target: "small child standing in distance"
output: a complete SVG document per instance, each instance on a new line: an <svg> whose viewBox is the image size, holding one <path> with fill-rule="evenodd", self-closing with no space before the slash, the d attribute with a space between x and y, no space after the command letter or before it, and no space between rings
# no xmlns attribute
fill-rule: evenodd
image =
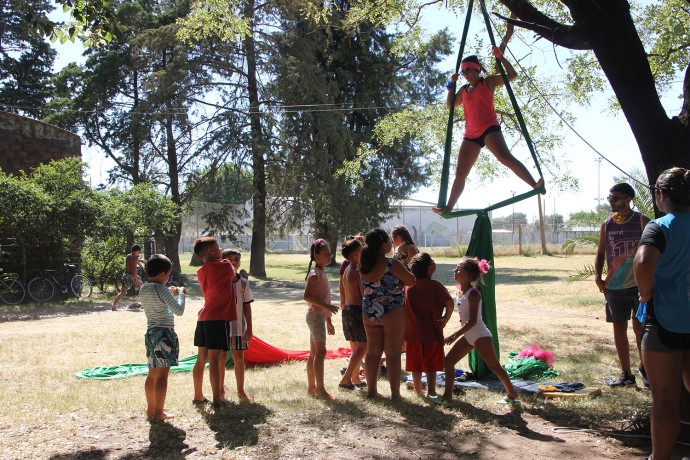
<svg viewBox="0 0 690 460"><path fill-rule="evenodd" d="M240 275L239 270L241 263L241 253L234 249L224 249L222 253L222 259L230 261L237 273L234 283L235 300L237 313L237 320L230 322L230 339L238 397L240 401L250 402L254 400L244 390L245 375L244 350L248 349L248 342L253 338L251 303L254 301L248 280ZM226 374L224 364L221 368L221 397L225 399L224 379ZM223 352L222 362L227 362L227 352Z"/></svg>
<svg viewBox="0 0 690 460"><path fill-rule="evenodd" d="M496 375L506 388L507 394L499 403L515 406L520 406L519 397L507 373L499 363L493 344L492 335L484 323L482 317L482 301L481 292L475 285L482 282L482 275L487 273L491 268L488 261L474 258L464 257L458 264L454 271L454 278L459 284L459 291L457 295L457 308L459 312L462 326L458 331L446 338L445 342L448 346L459 339L448 353L445 359L445 377L446 385L443 397L446 402L451 402L453 393L453 385L455 374L455 364L472 350L476 348L489 369Z"/></svg>
<svg viewBox="0 0 690 460"><path fill-rule="evenodd" d="M335 329L331 321L331 315L338 312L338 307L331 304L331 295L329 282L324 267L331 262L332 255L327 241L321 238L314 241L310 248L310 260L304 294L304 299L309 305L306 317L306 321L310 331L310 354L307 362L308 394L320 399L335 400L335 397L327 392L324 385L324 364L326 353L326 330L330 336L335 334Z"/></svg>
<svg viewBox="0 0 690 460"><path fill-rule="evenodd" d="M412 259L410 265L416 280L414 285L407 287L405 294L405 307L407 311L407 323L405 339L407 344L406 370L412 373L415 392L420 396L424 396L421 378L422 371L426 373L427 381L427 398L434 403L443 404L443 399L436 394L436 372L444 370L444 344L443 329L451 317L453 310L453 299L441 283L431 278L436 269L436 264L428 253L418 253Z"/></svg>
<svg viewBox="0 0 690 460"><path fill-rule="evenodd" d="M125 296L132 287L139 287L143 284L137 273L138 265L145 262L139 258L141 253L141 246L135 243L131 248L131 252L126 256L125 263L125 273L122 279L122 289L120 293L118 293L113 302L111 308L114 312L117 308L117 305L120 299Z"/></svg>
<svg viewBox="0 0 690 460"><path fill-rule="evenodd" d="M147 330L145 336L145 342L147 358L149 369L145 384L145 391L147 402L147 415L149 419L158 421L173 418L171 414L165 412L164 407L167 391L167 384L170 367L178 365L179 351L179 343L177 335L174 330L174 315L183 315L185 307L185 288L172 286L168 289L165 285L172 271L172 262L164 255L157 254L150 257L145 267L149 281L141 287L140 294L141 303L147 319Z"/></svg>
<svg viewBox="0 0 690 460"><path fill-rule="evenodd" d="M209 375L213 396L213 407L220 407L223 402L221 395L221 369L226 365L222 358L222 352L229 351L229 322L237 319L237 315L233 285L236 275L235 269L230 262L221 260L221 251L217 240L212 237L203 237L197 239L194 244L194 252L204 262L201 268L197 271L198 281L204 297L204 305L198 313L198 318L194 338L194 345L198 347L198 355L193 371L194 393L193 404L204 404L207 400L203 394L203 376L206 362L209 362Z"/></svg>

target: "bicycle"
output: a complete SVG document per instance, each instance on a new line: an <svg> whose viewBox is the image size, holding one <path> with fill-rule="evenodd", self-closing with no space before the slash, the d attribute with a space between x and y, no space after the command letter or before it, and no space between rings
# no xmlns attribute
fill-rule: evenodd
<svg viewBox="0 0 690 460"><path fill-rule="evenodd" d="M54 297L56 286L61 292L64 296L70 292L77 298L88 298L92 293L92 284L89 278L79 272L69 277L70 272L75 271L77 266L65 263L62 271L55 269L49 269L37 270L39 275L30 280L27 285L29 296L33 299L40 302L44 302L48 301ZM58 273L62 273L61 279L68 280L66 284L62 284L58 278Z"/></svg>
<svg viewBox="0 0 690 460"><path fill-rule="evenodd" d="M19 279L17 273L4 273L4 269L0 268L0 300L6 304L13 305L21 303L24 299L26 290L23 283Z"/></svg>

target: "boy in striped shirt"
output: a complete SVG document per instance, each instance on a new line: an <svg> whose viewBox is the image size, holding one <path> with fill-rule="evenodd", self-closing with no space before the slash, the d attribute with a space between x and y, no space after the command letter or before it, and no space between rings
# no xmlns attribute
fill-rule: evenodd
<svg viewBox="0 0 690 460"><path fill-rule="evenodd" d="M174 330L174 315L180 316L184 313L185 305L185 288L172 286L168 288L166 284L172 271L172 263L165 255L157 254L150 257L146 264L146 272L149 280L140 288L140 300L147 319L147 330L145 336L146 351L149 370L145 385L145 391L147 402L147 416L152 420L159 421L174 417L165 411L164 406L167 390L167 384L170 367L178 365L179 351L179 343L177 335Z"/></svg>

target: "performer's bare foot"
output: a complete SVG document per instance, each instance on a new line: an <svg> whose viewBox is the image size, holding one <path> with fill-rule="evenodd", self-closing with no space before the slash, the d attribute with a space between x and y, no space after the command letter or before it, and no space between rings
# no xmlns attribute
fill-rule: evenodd
<svg viewBox="0 0 690 460"><path fill-rule="evenodd" d="M439 215L443 214L452 210L452 208L445 207L443 208L436 207L432 207L432 211L437 214Z"/></svg>
<svg viewBox="0 0 690 460"><path fill-rule="evenodd" d="M543 178L540 178L536 183L535 187L533 188L538 189L543 188L544 184L544 182ZM545 188L541 193L541 194L545 194Z"/></svg>

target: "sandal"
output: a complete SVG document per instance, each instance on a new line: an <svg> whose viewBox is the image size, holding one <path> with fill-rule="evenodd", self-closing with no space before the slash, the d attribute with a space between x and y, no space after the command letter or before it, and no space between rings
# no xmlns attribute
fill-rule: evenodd
<svg viewBox="0 0 690 460"><path fill-rule="evenodd" d="M427 395L426 398L429 401L437 405L444 406L445 408L448 404L442 396L438 395Z"/></svg>
<svg viewBox="0 0 690 460"><path fill-rule="evenodd" d="M346 384L340 383L338 387L339 387L339 390L352 391L358 390L358 388L353 384Z"/></svg>
<svg viewBox="0 0 690 460"><path fill-rule="evenodd" d="M497 404L502 404L510 406L517 407L521 406L521 401L518 399L512 399L507 396L504 396L501 400L497 401Z"/></svg>
<svg viewBox="0 0 690 460"><path fill-rule="evenodd" d="M194 400L193 398L192 403L193 405L198 406L204 405L210 402L207 398L202 399L204 400Z"/></svg>
<svg viewBox="0 0 690 460"><path fill-rule="evenodd" d="M363 381L359 383L354 383L353 385L358 388L363 389L363 388L367 388L367 383L364 381Z"/></svg>

